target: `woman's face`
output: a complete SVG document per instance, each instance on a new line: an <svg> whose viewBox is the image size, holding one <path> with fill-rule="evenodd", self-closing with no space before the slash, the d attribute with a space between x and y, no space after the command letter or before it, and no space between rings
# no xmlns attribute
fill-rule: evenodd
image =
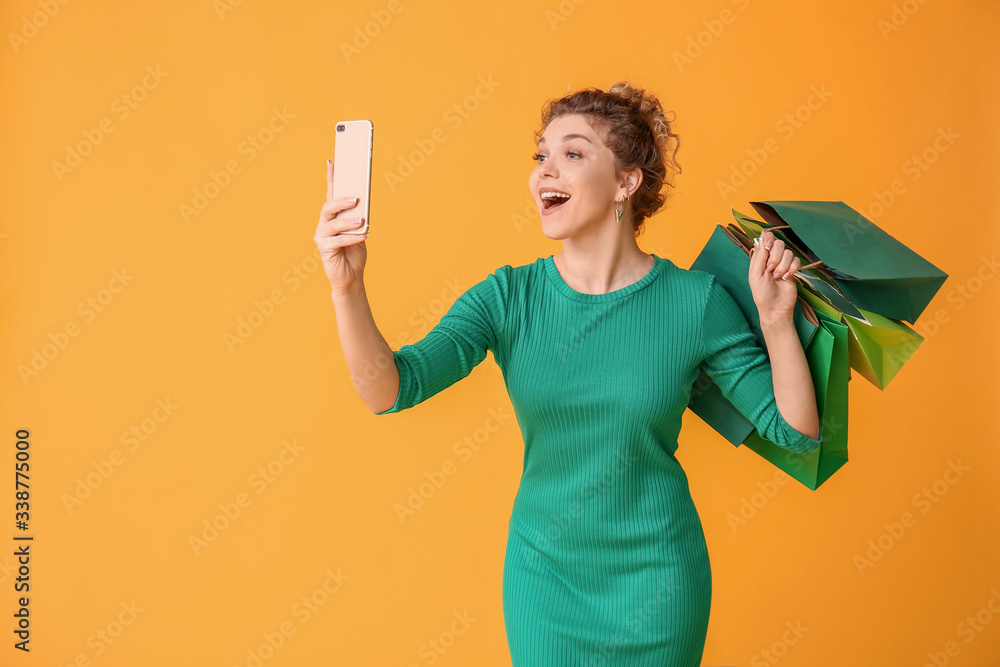
<svg viewBox="0 0 1000 667"><path fill-rule="evenodd" d="M596 231L605 225L614 223L615 199L625 196L615 177L614 156L583 115L574 114L556 117L548 125L539 141L536 156L537 164L529 178L529 187L541 214L543 231L548 238L563 239L589 230Z"/></svg>

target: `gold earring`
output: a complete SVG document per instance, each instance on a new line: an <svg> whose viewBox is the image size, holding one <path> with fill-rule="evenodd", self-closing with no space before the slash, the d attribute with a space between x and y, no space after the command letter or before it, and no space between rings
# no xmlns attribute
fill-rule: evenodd
<svg viewBox="0 0 1000 667"><path fill-rule="evenodd" d="M624 203L627 202L631 195L627 194L624 200L616 200L615 214L616 216L616 224L618 224L624 212Z"/></svg>

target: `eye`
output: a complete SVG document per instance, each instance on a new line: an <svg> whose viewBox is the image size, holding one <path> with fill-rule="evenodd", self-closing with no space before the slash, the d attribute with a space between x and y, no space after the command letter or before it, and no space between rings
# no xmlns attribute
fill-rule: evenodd
<svg viewBox="0 0 1000 667"><path fill-rule="evenodd" d="M580 157L580 154L574 151L567 151L566 156L567 154L567 157L573 156Z"/></svg>
<svg viewBox="0 0 1000 667"><path fill-rule="evenodd" d="M536 153L531 156L531 159L535 161L540 163L543 162L546 157L546 156Z"/></svg>

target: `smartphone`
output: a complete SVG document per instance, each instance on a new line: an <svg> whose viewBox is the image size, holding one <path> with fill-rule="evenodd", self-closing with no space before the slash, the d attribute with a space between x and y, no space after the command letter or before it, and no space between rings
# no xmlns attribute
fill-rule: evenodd
<svg viewBox="0 0 1000 667"><path fill-rule="evenodd" d="M372 168L373 124L370 120L337 121L335 128L334 177L333 198L355 196L359 198L357 205L339 213L335 219L364 217L364 223L360 228L339 232L343 234L362 234L368 231L370 220L370 197Z"/></svg>

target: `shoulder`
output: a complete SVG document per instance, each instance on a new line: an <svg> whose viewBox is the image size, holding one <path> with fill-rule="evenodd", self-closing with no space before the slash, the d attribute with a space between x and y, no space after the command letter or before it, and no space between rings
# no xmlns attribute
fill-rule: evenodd
<svg viewBox="0 0 1000 667"><path fill-rule="evenodd" d="M673 280L680 282L686 287L699 288L704 291L708 291L715 280L715 275L706 271L695 269L686 269L677 267L672 261L664 259L667 264L666 268L669 272Z"/></svg>
<svg viewBox="0 0 1000 667"><path fill-rule="evenodd" d="M658 258L663 265L661 272L661 282L669 288L672 294L687 301L703 306L716 283L716 276L709 272L693 269L687 269L679 267L671 260L664 258Z"/></svg>
<svg viewBox="0 0 1000 667"><path fill-rule="evenodd" d="M508 282L515 279L522 278L540 270L544 270L544 258L539 258L531 262L519 265L506 264L498 267L488 275L494 278Z"/></svg>
<svg viewBox="0 0 1000 667"><path fill-rule="evenodd" d="M512 294L523 294L539 287L541 281L545 279L545 258L540 257L530 262L518 265L506 264L497 268L485 279L501 289L505 296Z"/></svg>

